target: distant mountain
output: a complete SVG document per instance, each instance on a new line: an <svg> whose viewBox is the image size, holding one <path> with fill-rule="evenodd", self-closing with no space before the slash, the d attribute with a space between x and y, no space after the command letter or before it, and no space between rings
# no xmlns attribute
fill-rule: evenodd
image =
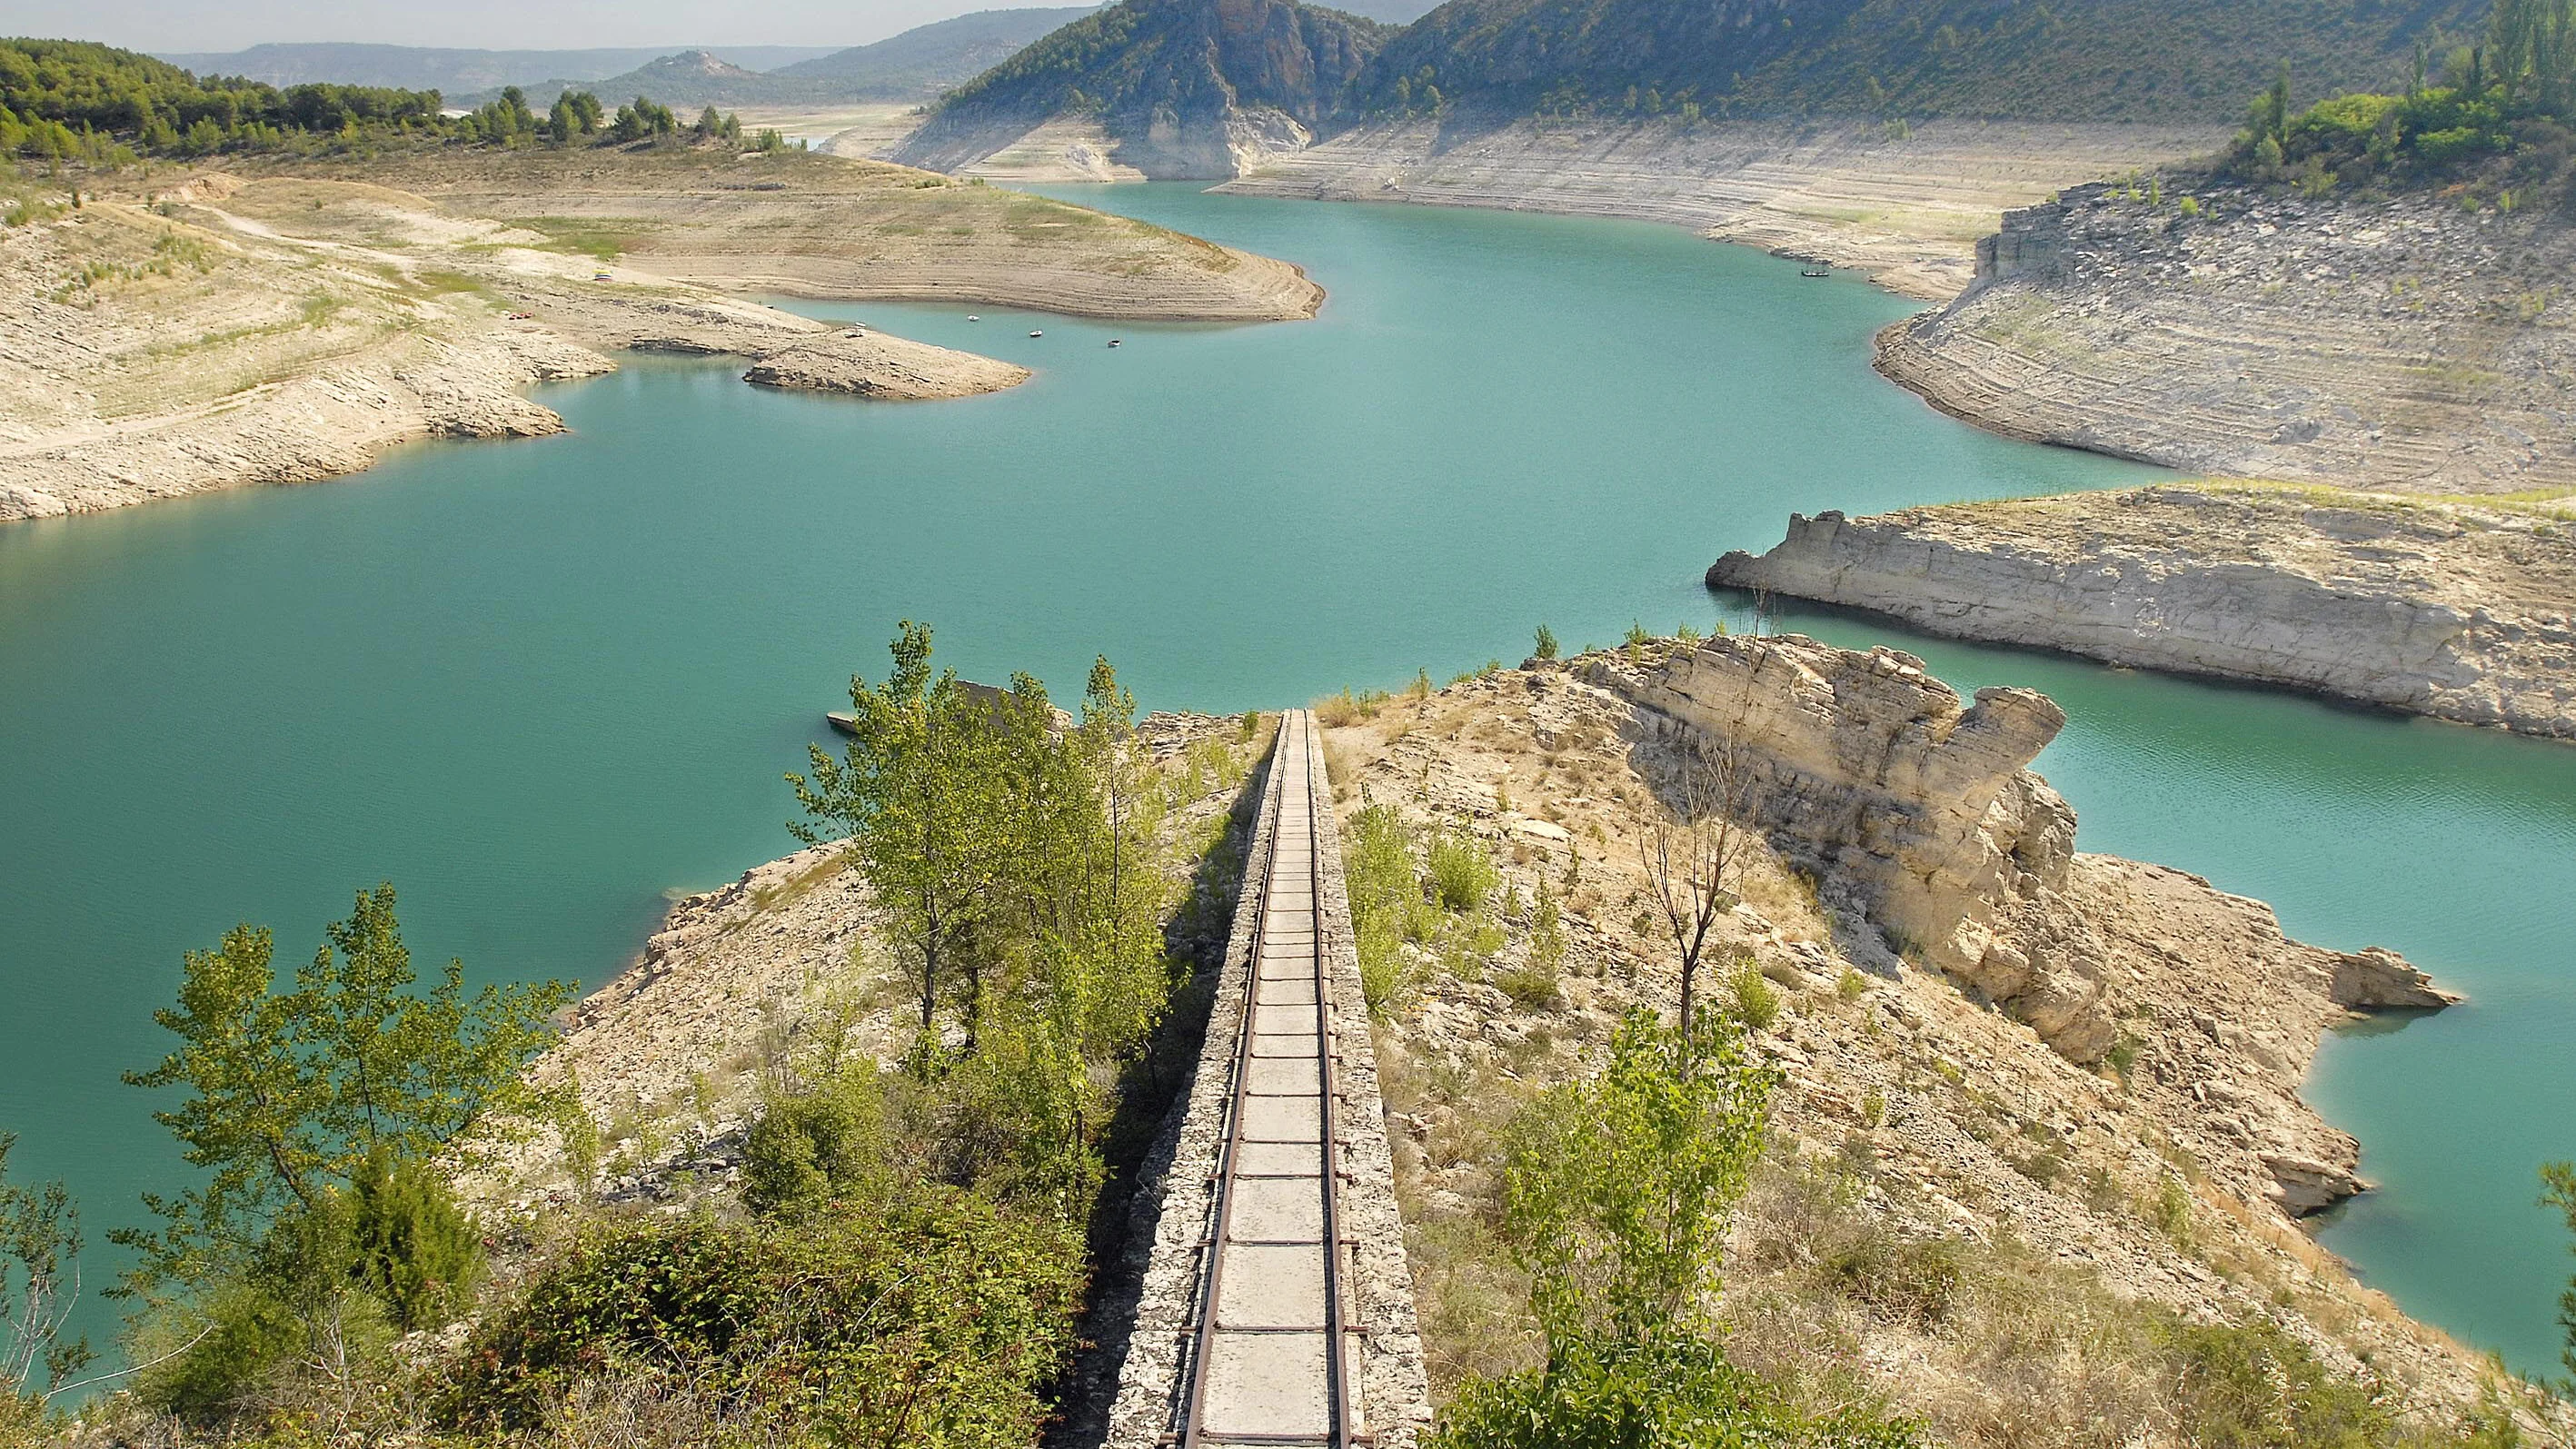
<svg viewBox="0 0 2576 1449"><path fill-rule="evenodd" d="M1115 160L1160 176L1231 177L1245 151L1299 147L1332 120L1339 99L1394 31L1376 21L1285 0L1126 0L1069 24L952 92L929 121L902 144L896 157L912 164L955 170L1003 148L1030 130L1057 117L1095 118L1115 144Z"/></svg>
<svg viewBox="0 0 2576 1449"><path fill-rule="evenodd" d="M1096 6L981 11L922 26L883 41L788 65L770 72L771 80L823 86L855 99L930 99L1002 62L1054 30L1093 12Z"/></svg>
<svg viewBox="0 0 2576 1449"><path fill-rule="evenodd" d="M1402 26L1419 18L1435 7L1437 0L1362 0L1362 3L1353 3L1338 7L1350 13L1391 25Z"/></svg>
<svg viewBox="0 0 2576 1449"><path fill-rule="evenodd" d="M200 75L240 76L280 86L317 81L443 91L452 98L515 84L526 87L548 82L587 82L634 70L681 47L568 50L502 50L448 49L348 43L265 44L229 53L169 53L157 57ZM832 54L830 47L743 46L714 48L727 63L758 71Z"/></svg>
<svg viewBox="0 0 2576 1449"><path fill-rule="evenodd" d="M1345 117L1424 108L1423 88L1433 86L1450 107L1489 113L1635 114L1692 105L1711 115L1827 114L1918 118L1935 115L2062 120L2233 121L2286 59L2300 95L2403 85L2417 41L2459 43L2484 23L2485 0L1960 0L1448 0L1387 44L1342 104Z"/></svg>

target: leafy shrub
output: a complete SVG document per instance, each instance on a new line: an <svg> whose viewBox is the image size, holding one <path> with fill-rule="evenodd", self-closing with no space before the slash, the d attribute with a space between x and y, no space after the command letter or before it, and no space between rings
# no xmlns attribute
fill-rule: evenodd
<svg viewBox="0 0 2576 1449"><path fill-rule="evenodd" d="M1878 1419L1848 1408L1817 1419L1803 1414L1778 1390L1727 1362L1711 1342L1678 1335L1637 1346L1571 1345L1558 1349L1545 1368L1466 1383L1425 1442L1437 1449L1735 1449L1739 1446L1814 1446L1818 1449L1904 1449L1922 1442L1910 1421Z"/></svg>
<svg viewBox="0 0 2576 1449"><path fill-rule="evenodd" d="M2162 1178L2155 1194L2145 1205L2146 1221L2179 1247L2188 1248L2192 1239L2191 1194L2179 1177L2168 1174Z"/></svg>
<svg viewBox="0 0 2576 1449"><path fill-rule="evenodd" d="M1780 995L1755 966L1745 965L1736 970L1731 983L1734 995L1734 1014L1747 1028L1765 1031L1777 1021L1782 1005Z"/></svg>
<svg viewBox="0 0 2576 1449"><path fill-rule="evenodd" d="M1559 656L1559 642L1550 628L1543 623L1536 627L1534 645L1534 657L1541 660L1556 660Z"/></svg>
<svg viewBox="0 0 2576 1449"><path fill-rule="evenodd" d="M2363 1386L2331 1374L2308 1348L2265 1319L2255 1319L2243 1325L2166 1322L2158 1331L2172 1360L2184 1441L2213 1449L2254 1449L2258 1446L2321 1446L2325 1449L2383 1444L2392 1437L2393 1418Z"/></svg>
<svg viewBox="0 0 2576 1449"><path fill-rule="evenodd" d="M743 1165L743 1202L754 1211L772 1216L797 1217L820 1211L837 1196L865 1186L882 1186L887 1157L883 1104L871 1075L863 1080L836 1081L809 1095L783 1097L769 1103L747 1134Z"/></svg>
<svg viewBox="0 0 2576 1449"><path fill-rule="evenodd" d="M1890 1316L1929 1325L1945 1319L1962 1286L1966 1257L1965 1246L1955 1240L1904 1238L1874 1223L1828 1246L1818 1257L1829 1281L1845 1294Z"/></svg>
<svg viewBox="0 0 2576 1449"><path fill-rule="evenodd" d="M922 1187L881 1206L838 1211L804 1226L724 1225L706 1217L612 1222L586 1231L534 1281L524 1299L476 1333L443 1413L453 1426L476 1432L538 1429L586 1389L617 1382L692 1393L718 1421L739 1431L799 1428L821 1442L1020 1446L1032 1441L1047 1412L1040 1391L1070 1352L1082 1278L1080 1236L1073 1227L1016 1216L969 1192Z"/></svg>
<svg viewBox="0 0 2576 1449"><path fill-rule="evenodd" d="M1520 1008L1533 1011L1551 1008L1561 1003L1562 997L1557 976L1553 971L1545 970L1532 961L1503 971L1495 978L1495 985Z"/></svg>
<svg viewBox="0 0 2576 1449"><path fill-rule="evenodd" d="M1429 872L1442 908L1461 914L1479 911L1499 882L1499 872L1483 845L1472 837L1443 832L1433 837L1428 848Z"/></svg>
<svg viewBox="0 0 2576 1449"><path fill-rule="evenodd" d="M1345 869L1364 992L1371 1010L1383 1009L1399 989L1404 968L1403 943L1428 939L1435 923L1414 868L1411 848L1413 829L1388 805L1372 805L1355 814L1350 824Z"/></svg>

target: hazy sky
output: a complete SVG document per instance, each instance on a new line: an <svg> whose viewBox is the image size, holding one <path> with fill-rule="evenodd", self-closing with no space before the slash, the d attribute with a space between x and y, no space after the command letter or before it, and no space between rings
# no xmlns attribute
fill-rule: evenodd
<svg viewBox="0 0 2576 1449"><path fill-rule="evenodd" d="M760 4L708 4L701 0L319 0L0 0L0 34L93 39L150 52L216 52L272 41L364 41L414 45L503 49L730 44L845 46L866 43L917 25L972 10L1081 0L765 0Z"/></svg>

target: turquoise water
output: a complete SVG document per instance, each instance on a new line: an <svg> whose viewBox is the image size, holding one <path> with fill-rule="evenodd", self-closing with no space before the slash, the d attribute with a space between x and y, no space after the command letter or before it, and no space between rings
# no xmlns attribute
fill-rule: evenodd
<svg viewBox="0 0 2576 1449"><path fill-rule="evenodd" d="M781 782L852 668L878 672L898 618L934 621L942 659L981 679L1024 667L1070 689L1105 651L1149 707L1239 709L1520 657L1540 619L1574 645L1714 614L1697 576L1718 550L1773 542L1787 513L2111 485L2154 475L2124 463L2000 441L1944 419L1867 371L1868 337L1906 304L1670 228L1502 214L1248 201L1157 185L1078 197L1304 263L1332 295L1318 321L1254 327L1113 326L987 308L813 307L1036 366L1026 387L965 402L884 407L746 389L733 365L634 360L618 376L544 391L576 431L542 442L417 446L362 477L0 529L0 998L16 1023L0 1065L0 1128L23 1134L14 1175L70 1177L95 1234L176 1169L143 1097L116 1080L163 1049L148 1012L172 993L180 955L242 918L274 925L291 960L365 883L394 879L417 953L464 957L473 976L603 978L636 950L671 890L704 888L791 847ZM2077 716L2042 764L2084 812L2086 846L2168 860L2279 904L2293 929L2336 945L2385 940L2478 995L2476 1008L2329 1052L2319 1091L2392 1188L2332 1231L2406 1305L2542 1367L2554 1250L2526 1183L2571 1101L2545 1045L2566 1039L2570 933L2550 912L2568 893L2576 752L2041 658L1921 645L1956 681L2036 683ZM1895 637L1874 625L1833 623L1837 638Z"/></svg>

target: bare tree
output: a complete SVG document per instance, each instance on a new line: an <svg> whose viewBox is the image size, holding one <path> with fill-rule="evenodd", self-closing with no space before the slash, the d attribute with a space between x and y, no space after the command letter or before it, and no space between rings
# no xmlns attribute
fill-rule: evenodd
<svg viewBox="0 0 2576 1449"><path fill-rule="evenodd" d="M6 1159L16 1137L0 1132L0 1395L42 1401L92 1357L85 1341L61 1338L81 1292L78 1259L81 1243L76 1211L60 1181L33 1188L13 1186L5 1181Z"/></svg>
<svg viewBox="0 0 2576 1449"><path fill-rule="evenodd" d="M1697 978L1712 928L1742 899L1736 890L1753 839L1739 820L1749 804L1749 775L1731 744L1710 750L1688 740L1681 750L1674 794L1666 810L1645 812L1638 835L1640 857L1654 895L1656 911L1674 941L1680 960L1679 1026L1683 1040L1689 1040Z"/></svg>

